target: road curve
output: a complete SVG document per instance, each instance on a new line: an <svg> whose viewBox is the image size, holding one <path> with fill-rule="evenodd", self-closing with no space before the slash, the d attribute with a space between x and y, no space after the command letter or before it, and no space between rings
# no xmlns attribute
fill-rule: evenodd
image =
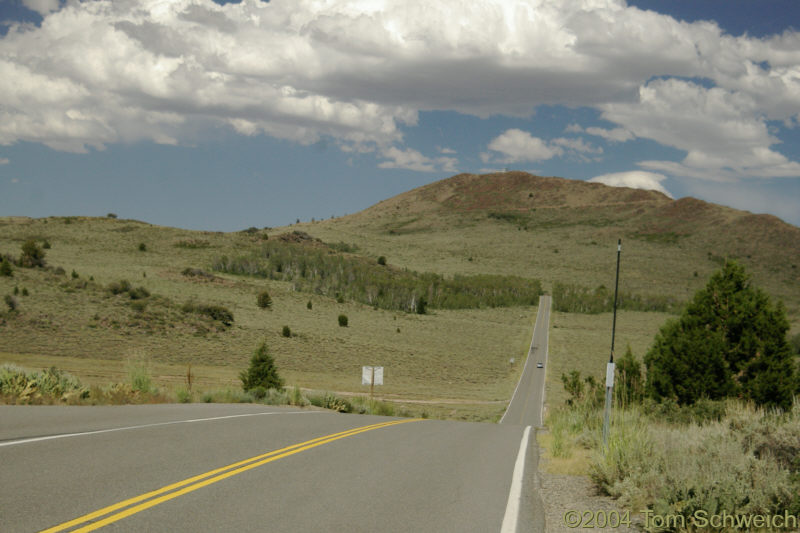
<svg viewBox="0 0 800 533"><path fill-rule="evenodd" d="M53 531L223 531L474 532L500 531L505 516L524 428L513 424L500 425L353 415L255 405L192 404L94 407L0 406L0 523L4 532Z"/></svg>

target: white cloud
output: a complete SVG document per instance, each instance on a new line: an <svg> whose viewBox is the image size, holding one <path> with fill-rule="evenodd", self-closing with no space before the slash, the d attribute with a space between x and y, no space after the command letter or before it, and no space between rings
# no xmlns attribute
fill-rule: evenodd
<svg viewBox="0 0 800 533"><path fill-rule="evenodd" d="M553 139L551 143L580 153L603 154L603 148L593 146L584 142L582 138L562 138Z"/></svg>
<svg viewBox="0 0 800 533"><path fill-rule="evenodd" d="M631 132L624 128L607 129L596 127L590 127L585 129L577 123L572 123L565 128L565 132L576 133L587 133L595 136L599 136L610 142L626 142L635 138Z"/></svg>
<svg viewBox="0 0 800 533"><path fill-rule="evenodd" d="M438 147L437 145L437 149L440 153L445 154L452 155L457 153L457 151L446 147Z"/></svg>
<svg viewBox="0 0 800 533"><path fill-rule="evenodd" d="M21 181L17 178L13 178L10 180L12 184L16 184L20 182Z"/></svg>
<svg viewBox="0 0 800 533"><path fill-rule="evenodd" d="M673 199L673 196L660 182L667 178L663 174L641 171L627 171L629 172L612 173L600 175L590 179L589 182L596 182L615 187L626 187L639 189L654 190L662 193Z"/></svg>
<svg viewBox="0 0 800 533"><path fill-rule="evenodd" d="M599 136L611 142L626 142L635 138L631 132L624 128L605 129L597 127L588 127L585 132L591 135Z"/></svg>
<svg viewBox="0 0 800 533"><path fill-rule="evenodd" d="M576 156L580 159L587 160L585 154L603 154L603 149L586 143L580 138L556 138L548 141L532 135L528 132L514 128L507 130L492 140L488 146L490 152L484 152L479 155L483 163L507 164L519 162L536 162L567 155Z"/></svg>
<svg viewBox="0 0 800 533"><path fill-rule="evenodd" d="M439 170L447 172L457 172L457 159L443 156L435 158L430 158L422 154L418 151L409 148L402 150L393 146L382 150L381 155L388 160L379 163L379 168L398 168L426 172L433 172Z"/></svg>
<svg viewBox="0 0 800 533"><path fill-rule="evenodd" d="M638 102L607 104L603 106L603 118L621 124L636 136L650 139L686 152L686 156L681 163L670 161L645 161L640 163L643 167L681 176L718 180L744 177L800 177L800 164L790 160L770 147L780 141L769 133L764 117L757 114L757 105L750 96L716 87L710 89L682 79L654 80L641 88Z"/></svg>
<svg viewBox="0 0 800 533"><path fill-rule="evenodd" d="M44 16L50 13L58 10L59 6L59 0L22 0L23 5L29 9L35 11L40 14Z"/></svg>
<svg viewBox="0 0 800 533"><path fill-rule="evenodd" d="M9 164L10 160L7 158L3 158L5 157L1 158L0 159L0 165L4 165Z"/></svg>
<svg viewBox="0 0 800 533"><path fill-rule="evenodd" d="M487 147L491 150L504 155L497 161L501 163L526 162L533 162L545 160L563 154L563 149L557 146L548 145L545 141L537 137L533 137L530 133L517 129L509 129L491 141ZM483 162L488 162L488 157Z"/></svg>
<svg viewBox="0 0 800 533"><path fill-rule="evenodd" d="M615 128L586 128L585 133L618 143L642 136L688 152L679 169L686 175L709 176L716 170L736 176L797 175L797 166L772 148L778 141L767 132L765 120L788 121L800 107L800 33L791 30L770 38L731 37L709 22L688 23L626 5L625 0L581 0L561 2L491 0L391 1L248 0L221 6L210 0L147 0L68 2L59 9L58 0L24 0L25 5L45 16L41 28L26 24L14 25L0 41L0 145L26 141L74 152L142 139L168 144L187 143L222 124L244 135L267 135L309 144L330 136L342 149L383 151L402 142L401 125L416 126L419 111L446 110L486 117L492 115L531 116L539 105L589 106L599 108ZM539 161L557 156L566 146L529 137L521 146L503 145L500 151L509 160ZM708 89L681 80L704 78L717 87ZM571 155L593 153L575 146L567 150ZM664 166L672 162L644 162Z"/></svg>

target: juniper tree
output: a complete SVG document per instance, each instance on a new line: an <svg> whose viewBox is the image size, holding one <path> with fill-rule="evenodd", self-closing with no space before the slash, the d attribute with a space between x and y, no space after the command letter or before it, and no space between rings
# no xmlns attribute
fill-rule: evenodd
<svg viewBox="0 0 800 533"><path fill-rule="evenodd" d="M743 267L731 260L719 271L713 274L706 287L697 293L679 318L662 327L645 358L647 369L646 394L654 399L671 398L682 404L692 404L701 398L718 399L731 396L752 400L760 405L776 406L787 409L791 406L793 394L798 392L797 372L786 336L789 327L782 304L774 305L763 291L753 286Z"/></svg>
<svg viewBox="0 0 800 533"><path fill-rule="evenodd" d="M240 377L245 391L260 387L267 389L278 389L282 388L284 383L282 378L278 375L276 366L273 358L270 354L266 342L262 342L252 356L248 370L240 372Z"/></svg>

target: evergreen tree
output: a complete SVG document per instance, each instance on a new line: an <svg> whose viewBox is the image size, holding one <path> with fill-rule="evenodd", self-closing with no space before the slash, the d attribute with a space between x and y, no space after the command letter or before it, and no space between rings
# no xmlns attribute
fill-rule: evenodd
<svg viewBox="0 0 800 533"><path fill-rule="evenodd" d="M774 306L765 293L752 285L743 267L732 261L713 275L705 288L697 293L679 319L671 321L662 327L645 358L647 369L646 393L654 399L671 398L682 404L692 404L702 398L719 399L729 396L736 396L754 401L758 404L789 408L798 386L797 375L787 339L788 324L782 304Z"/></svg>
<svg viewBox="0 0 800 533"><path fill-rule="evenodd" d="M260 387L267 389L279 389L283 387L283 380L278 374L273 357L270 355L266 342L262 342L255 352L251 359L249 369L240 373L240 377L245 391Z"/></svg>

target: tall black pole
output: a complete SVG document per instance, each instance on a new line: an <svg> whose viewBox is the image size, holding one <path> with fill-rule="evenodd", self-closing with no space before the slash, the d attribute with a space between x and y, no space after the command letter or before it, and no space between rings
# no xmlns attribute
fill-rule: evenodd
<svg viewBox="0 0 800 533"><path fill-rule="evenodd" d="M615 332L618 296L619 275L621 248L621 238L618 242L617 258L615 288L614 297L613 314L612 331L611 350L609 362L614 363Z"/></svg>
<svg viewBox="0 0 800 533"><path fill-rule="evenodd" d="M605 451L607 448L609 429L609 422L613 399L613 391L615 367L614 362L614 348L617 306L621 247L621 239L618 240L616 275L614 299L612 331L611 351L609 361L607 365L606 380L606 392L603 431L603 446Z"/></svg>

